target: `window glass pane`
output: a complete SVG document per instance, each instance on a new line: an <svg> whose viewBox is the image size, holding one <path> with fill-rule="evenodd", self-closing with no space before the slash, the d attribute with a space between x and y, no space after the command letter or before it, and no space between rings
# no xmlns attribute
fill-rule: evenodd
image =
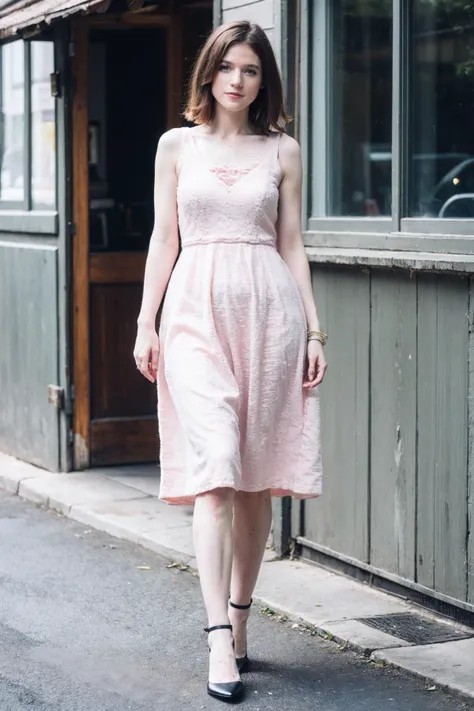
<svg viewBox="0 0 474 711"><path fill-rule="evenodd" d="M331 29L330 52L331 71L329 86L330 108L329 116L330 146L328 156L330 180L328 200L329 214L335 216L385 216L391 214L392 66L392 0L335 0L329 4Z"/></svg>
<svg viewBox="0 0 474 711"><path fill-rule="evenodd" d="M1 85L0 99L1 105L0 145L0 199L9 202L24 201L24 182L25 148L24 133L25 87L24 43L20 41L0 47Z"/></svg>
<svg viewBox="0 0 474 711"><path fill-rule="evenodd" d="M54 71L54 47L53 42L38 41L31 43L31 110L32 124L31 129L32 151L32 201L33 207L54 207L56 202L56 141L55 118L55 99L51 95L50 76Z"/></svg>
<svg viewBox="0 0 474 711"><path fill-rule="evenodd" d="M455 0L412 0L411 35L411 141L409 162L410 180L408 215L418 217L474 218L474 2Z"/></svg>

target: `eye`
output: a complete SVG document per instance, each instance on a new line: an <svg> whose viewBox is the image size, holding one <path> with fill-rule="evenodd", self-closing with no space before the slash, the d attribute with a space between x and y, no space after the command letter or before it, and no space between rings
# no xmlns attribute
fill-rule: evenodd
<svg viewBox="0 0 474 711"><path fill-rule="evenodd" d="M257 71L254 69L250 68L246 70L248 75L252 76L256 76L257 75Z"/></svg>
<svg viewBox="0 0 474 711"><path fill-rule="evenodd" d="M230 68L228 64L227 64L224 63L219 66L219 71L226 71Z"/></svg>

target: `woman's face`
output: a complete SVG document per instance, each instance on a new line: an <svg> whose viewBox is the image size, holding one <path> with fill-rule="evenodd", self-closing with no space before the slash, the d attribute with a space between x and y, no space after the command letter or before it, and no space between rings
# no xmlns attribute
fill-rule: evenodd
<svg viewBox="0 0 474 711"><path fill-rule="evenodd" d="M248 108L256 98L262 83L262 72L260 59L247 44L235 44L227 52L219 66L212 83L212 93L216 101L227 111L238 112Z"/></svg>

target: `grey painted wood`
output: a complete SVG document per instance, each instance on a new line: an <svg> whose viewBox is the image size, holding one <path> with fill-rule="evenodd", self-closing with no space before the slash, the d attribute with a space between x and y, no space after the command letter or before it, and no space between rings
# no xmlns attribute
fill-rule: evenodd
<svg viewBox="0 0 474 711"><path fill-rule="evenodd" d="M219 26L222 22L222 0L213 0L213 26L215 27Z"/></svg>
<svg viewBox="0 0 474 711"><path fill-rule="evenodd" d="M416 418L416 280L404 274L385 272L373 272L371 284L371 401L370 413L371 483L370 527L370 561L372 565L413 580L415 573L415 502Z"/></svg>
<svg viewBox="0 0 474 711"><path fill-rule="evenodd" d="M468 539L467 562L468 570L467 583L468 587L467 594L467 598L470 603L474 604L474 282L471 278L469 281L469 308L468 312L469 328L469 344L468 348L469 352L468 363L468 422L469 426L468 435L468 521L469 538Z"/></svg>
<svg viewBox="0 0 474 711"><path fill-rule="evenodd" d="M58 383L58 359L57 258L57 248L28 243L0 244L0 331L2 342L0 365L0 388L1 396L0 419L0 451L54 471L59 470L58 443L58 411L48 403L48 385Z"/></svg>
<svg viewBox="0 0 474 711"><path fill-rule="evenodd" d="M314 289L322 328L327 329L329 336L326 352L329 365L324 384L321 388L323 454L325 471L324 478L324 493L322 499L305 501L305 537L338 551L368 562L368 427L370 295L370 282L368 273L342 268L320 268L312 267Z"/></svg>
<svg viewBox="0 0 474 711"><path fill-rule="evenodd" d="M252 3L247 0L223 0L222 7L223 21L226 22L237 20L247 20L257 23L265 30L273 28L274 24L274 2L279 0L254 0Z"/></svg>
<svg viewBox="0 0 474 711"><path fill-rule="evenodd" d="M32 235L56 235L58 227L58 214L54 211L39 211L37 210L28 212L16 210L2 210L0 213L0 232L23 233L28 233Z"/></svg>
<svg viewBox="0 0 474 711"><path fill-rule="evenodd" d="M424 275L419 277L418 286L418 488L417 577L419 582L455 598L466 601L467 478L468 418L467 405L468 383L468 279Z"/></svg>
<svg viewBox="0 0 474 711"><path fill-rule="evenodd" d="M64 389L66 408L59 413L60 438L59 443L60 469L65 472L72 469L72 449L69 438L72 426L71 378L72 368L72 306L71 302L72 266L72 234L67 224L72 220L71 186L72 182L72 162L69 148L72 144L70 105L70 91L65 90L57 100L57 179L59 227L58 238L58 384ZM56 67L62 77L65 86L71 87L70 64L68 56L69 30L67 24L61 23L56 28L55 44Z"/></svg>

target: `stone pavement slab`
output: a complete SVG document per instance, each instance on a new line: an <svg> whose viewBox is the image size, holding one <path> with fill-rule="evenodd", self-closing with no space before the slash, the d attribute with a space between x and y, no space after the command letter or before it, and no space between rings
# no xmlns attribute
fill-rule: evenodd
<svg viewBox="0 0 474 711"><path fill-rule="evenodd" d="M313 626L318 633L355 648L373 659L396 665L434 682L474 697L474 639L441 644L413 647L402 640L364 625L357 619L413 610L410 604L358 582L316 566L297 561L279 560L272 551L267 549L255 594L255 601L276 612L282 613L295 622ZM59 512L87 526L142 546L171 560L195 568L192 534L192 507L170 506L158 500L156 494L158 484L155 468L124 468L114 467L70 474L53 474L0 454L0 487Z"/></svg>
<svg viewBox="0 0 474 711"><path fill-rule="evenodd" d="M122 484L138 489L143 492L152 496L158 496L160 483L159 468L156 464L145 464L138 467L132 465L120 467L113 466L99 469L93 469L88 471L89 474L97 474Z"/></svg>
<svg viewBox="0 0 474 711"><path fill-rule="evenodd" d="M309 623L318 626L334 621L407 611L408 605L395 598L355 581L319 567L296 561L281 560L263 564L257 587L256 593L268 606L304 619ZM291 578L291 585L287 584Z"/></svg>
<svg viewBox="0 0 474 711"><path fill-rule="evenodd" d="M15 494L18 494L19 485L21 481L30 478L44 476L45 472L41 469L29 464L0 453L0 488Z"/></svg>
<svg viewBox="0 0 474 711"><path fill-rule="evenodd" d="M18 491L19 495L29 500L60 512L67 517L72 507L82 504L92 504L100 502L108 502L145 497L145 493L138 490L101 477L92 477L84 472L70 474L45 474L39 477L29 478L20 482Z"/></svg>
<svg viewBox="0 0 474 711"><path fill-rule="evenodd" d="M373 653L373 658L407 670L418 675L423 678L429 679L436 685L456 690L467 696L474 697L474 638L459 641L378 651Z"/></svg>

